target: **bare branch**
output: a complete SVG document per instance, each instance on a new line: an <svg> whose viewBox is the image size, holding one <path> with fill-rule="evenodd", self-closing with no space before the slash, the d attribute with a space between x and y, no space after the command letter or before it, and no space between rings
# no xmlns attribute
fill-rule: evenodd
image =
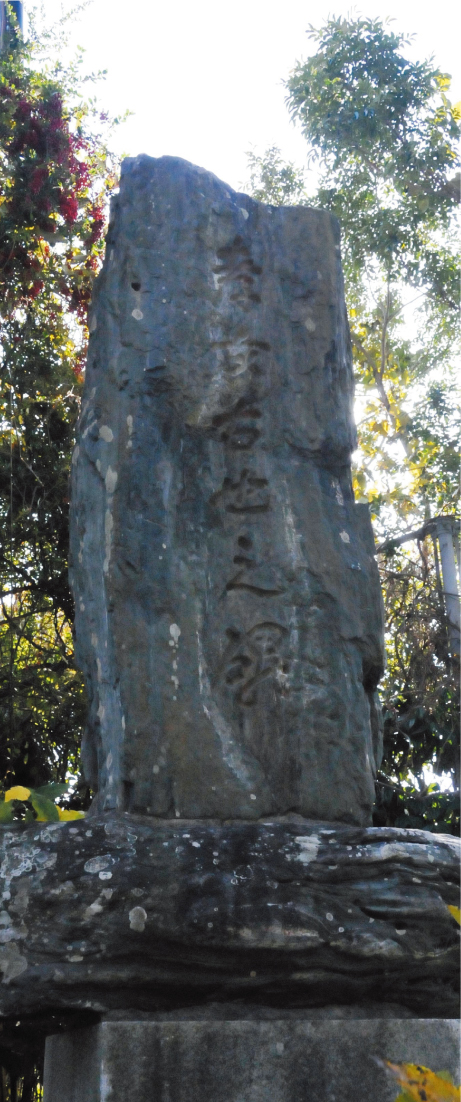
<svg viewBox="0 0 461 1102"><path fill-rule="evenodd" d="M413 540L420 541L426 538L427 535L435 531L435 520L431 520L421 527L417 529L408 530L401 535L389 538L378 545L376 549L376 554L382 553L392 550L405 543Z"/></svg>

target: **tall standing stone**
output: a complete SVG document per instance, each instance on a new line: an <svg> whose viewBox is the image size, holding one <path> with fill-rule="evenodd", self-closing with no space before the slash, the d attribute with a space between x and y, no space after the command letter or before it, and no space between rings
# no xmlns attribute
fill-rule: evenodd
<svg viewBox="0 0 461 1102"><path fill-rule="evenodd" d="M373 694L382 670L382 613L368 507L354 503L349 463L356 441L352 413L353 378L340 263L339 227L325 210L265 206L233 191L211 174L178 159L141 157L124 162L119 196L114 201L105 265L96 287L84 399L73 468L71 552L78 660L85 673L90 705L83 760L100 809L119 808L162 817L244 819L295 812L309 818L369 823L381 740Z"/></svg>

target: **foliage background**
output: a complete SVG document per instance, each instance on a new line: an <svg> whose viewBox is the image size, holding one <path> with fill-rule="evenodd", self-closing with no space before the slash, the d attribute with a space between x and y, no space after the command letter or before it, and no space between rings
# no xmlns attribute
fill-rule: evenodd
<svg viewBox="0 0 461 1102"><path fill-rule="evenodd" d="M18 34L11 18L0 62L0 330L1 362L0 405L0 518L2 534L0 553L1 604L0 609L0 773L5 789L17 783L34 789L78 772L79 743L86 710L83 681L74 664L72 637L73 606L67 578L68 530L68 479L75 424L78 413L87 339L86 318L93 280L102 260L108 196L117 184L118 164L106 145L113 122L99 108L92 94L95 76L82 76L82 56L64 67L57 58L66 41L67 15L52 30L39 32L31 16L27 43ZM89 794L83 789L66 804L77 807L87 802Z"/></svg>
<svg viewBox="0 0 461 1102"><path fill-rule="evenodd" d="M283 161L276 146L259 156L249 153L249 189L255 198L271 203L307 203L329 208L341 221L342 255L355 368L359 443L352 476L357 499L369 503L378 544L385 545L379 559L386 614L387 669L381 687L385 734L385 753L377 784L376 825L415 826L442 832L459 832L459 654L453 653L443 597L439 554L429 521L439 515L457 516L460 420L457 381L459 359L458 266L455 213L459 200L459 146L461 107L448 100L450 79L430 62L412 63L404 53L409 40L391 30L388 22L361 18L329 19L320 30L309 29L318 49L306 62L298 62L286 83L288 109L306 138L308 164L317 168L318 189L307 195L304 171ZM391 539L414 530L428 534L396 546Z"/></svg>

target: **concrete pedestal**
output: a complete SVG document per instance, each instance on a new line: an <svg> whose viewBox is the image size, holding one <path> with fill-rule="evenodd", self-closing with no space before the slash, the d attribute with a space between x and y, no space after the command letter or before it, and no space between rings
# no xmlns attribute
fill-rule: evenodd
<svg viewBox="0 0 461 1102"><path fill-rule="evenodd" d="M436 1071L447 1070L459 1081L459 1028L456 1020L438 1019L309 1020L301 1016L297 1019L249 1020L147 1020L103 1021L98 1025L48 1039L46 1048L44 1102L161 1102L379 1102L393 1102L397 1089L373 1057L399 1062L420 1063Z"/></svg>

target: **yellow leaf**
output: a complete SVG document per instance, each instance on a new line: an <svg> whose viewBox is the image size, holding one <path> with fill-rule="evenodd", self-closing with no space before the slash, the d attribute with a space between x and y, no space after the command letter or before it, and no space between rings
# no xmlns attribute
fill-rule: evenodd
<svg viewBox="0 0 461 1102"><path fill-rule="evenodd" d="M57 809L58 811L60 821L71 821L85 817L85 813L80 811L72 810L68 810L62 809L58 807Z"/></svg>
<svg viewBox="0 0 461 1102"><path fill-rule="evenodd" d="M457 923L461 926L461 909L455 906L448 905L448 909Z"/></svg>
<svg viewBox="0 0 461 1102"><path fill-rule="evenodd" d="M365 489L366 485L366 477L363 471L359 470L353 472L353 486L355 491L361 492Z"/></svg>
<svg viewBox="0 0 461 1102"><path fill-rule="evenodd" d="M452 106L451 111L454 118L457 121L461 119L461 101L458 101L457 103Z"/></svg>
<svg viewBox="0 0 461 1102"><path fill-rule="evenodd" d="M31 794L31 790L25 787L18 785L20 786L15 786L5 792L5 801L7 802L13 800L20 800L24 801L28 799Z"/></svg>
<svg viewBox="0 0 461 1102"><path fill-rule="evenodd" d="M460 1102L460 1088L456 1086L445 1077L446 1073L437 1074L422 1065L406 1064L395 1064L387 1061L378 1061L393 1074L403 1091L403 1097L407 1097L414 1102Z"/></svg>

